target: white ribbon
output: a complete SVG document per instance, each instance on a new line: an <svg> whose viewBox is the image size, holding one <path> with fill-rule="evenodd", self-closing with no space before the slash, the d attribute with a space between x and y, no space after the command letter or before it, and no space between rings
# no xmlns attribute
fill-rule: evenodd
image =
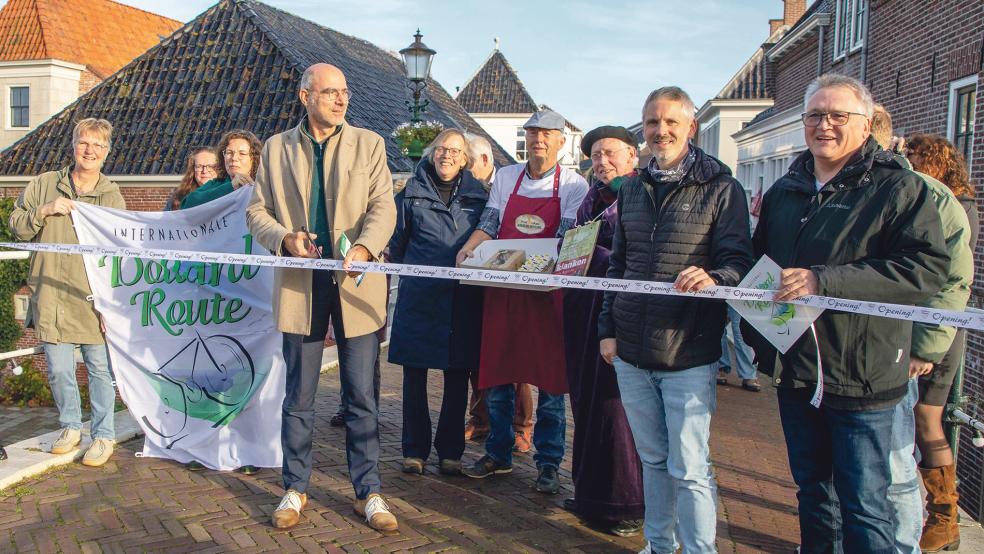
<svg viewBox="0 0 984 554"><path fill-rule="evenodd" d="M547 288L564 288L692 297L724 300L773 301L776 291L720 286L712 286L698 292L686 293L675 290L672 283L595 277L580 277L533 273L500 271L478 268L457 268L373 262L355 262L350 266L353 271L403 276L478 281L505 284L535 285ZM317 259L159 249L42 243L18 243L0 242L0 247L27 251L104 256L137 257L147 260L174 260L215 264L252 265L260 266L342 271L342 260ZM789 303L864 315L884 317L909 321L979 330L984 331L984 312L943 310L887 303L870 302L821 296L806 296Z"/></svg>

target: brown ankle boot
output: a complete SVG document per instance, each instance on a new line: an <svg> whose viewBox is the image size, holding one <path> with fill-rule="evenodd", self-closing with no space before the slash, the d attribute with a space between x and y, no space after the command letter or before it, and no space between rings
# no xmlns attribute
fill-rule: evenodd
<svg viewBox="0 0 984 554"><path fill-rule="evenodd" d="M960 542L957 518L958 511L957 506L958 495L956 489L955 465L951 465L935 468L919 468L927 493L927 508L929 515L924 526L920 543L920 547L923 552L955 551L959 546Z"/></svg>

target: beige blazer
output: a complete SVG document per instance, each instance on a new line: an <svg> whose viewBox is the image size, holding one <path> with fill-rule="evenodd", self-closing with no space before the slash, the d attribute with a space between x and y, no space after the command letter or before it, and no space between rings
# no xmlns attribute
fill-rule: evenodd
<svg viewBox="0 0 984 554"><path fill-rule="evenodd" d="M353 244L363 245L376 258L380 257L394 231L396 216L391 175L387 165L384 140L374 132L344 124L338 136L339 144L330 167L326 167L324 195L327 205L334 257L340 260L340 239L344 232ZM301 129L303 120L298 126L268 139L263 148L251 205L247 212L247 225L256 240L275 255L290 255L283 250L282 243L287 234L308 226L313 153L312 145ZM360 286L343 272L339 271L334 273L339 284L343 326L346 337L355 337L375 332L384 325L386 314L386 280L383 274L366 274ZM307 336L311 329L312 270L277 268L275 274L273 310L280 331Z"/></svg>

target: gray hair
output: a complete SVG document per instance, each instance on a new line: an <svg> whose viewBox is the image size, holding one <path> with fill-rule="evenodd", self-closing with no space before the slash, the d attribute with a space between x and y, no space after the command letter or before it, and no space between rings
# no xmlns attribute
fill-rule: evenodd
<svg viewBox="0 0 984 554"><path fill-rule="evenodd" d="M839 87L847 88L852 91L861 103L863 113L870 119L874 115L875 104L871 94L867 87L860 81L852 77L837 73L828 73L818 77L811 82L806 89L804 96L804 108L812 97L821 89Z"/></svg>
<svg viewBox="0 0 984 554"><path fill-rule="evenodd" d="M643 105L642 110L644 112L650 103L661 98L666 98L672 101L677 101L683 105L684 110L691 119L694 119L696 115L696 107L690 96L682 89L676 86L667 86L653 90L649 95Z"/></svg>
<svg viewBox="0 0 984 554"><path fill-rule="evenodd" d="M299 90L310 90L311 84L312 83L315 65L311 65L304 71L301 77L300 81Z"/></svg>
<svg viewBox="0 0 984 554"><path fill-rule="evenodd" d="M465 139L469 146L471 158L472 161L477 160L481 155L486 155L491 162L493 159L493 151L491 145L487 139L479 135L471 133L465 133Z"/></svg>
<svg viewBox="0 0 984 554"><path fill-rule="evenodd" d="M436 148L444 141L446 137L454 135L460 137L465 145L462 151L466 167L471 162L472 158L470 146L465 134L460 130L453 128L449 128L441 131L435 138L423 151L423 157L433 161L433 154Z"/></svg>

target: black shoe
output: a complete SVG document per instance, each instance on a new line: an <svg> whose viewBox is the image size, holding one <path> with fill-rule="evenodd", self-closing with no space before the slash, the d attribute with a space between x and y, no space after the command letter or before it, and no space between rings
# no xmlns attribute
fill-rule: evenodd
<svg viewBox="0 0 984 554"><path fill-rule="evenodd" d="M489 456L485 455L470 466L462 470L463 474L469 477L479 479L485 478L497 474L506 474L512 472L512 465L501 465Z"/></svg>
<svg viewBox="0 0 984 554"><path fill-rule="evenodd" d="M453 476L461 476L463 473L463 467L460 460L444 459L439 460L439 471L442 475Z"/></svg>
<svg viewBox="0 0 984 554"><path fill-rule="evenodd" d="M534 486L535 491L548 494L558 494L560 487L559 476L556 468L552 466L543 466L538 470L539 474Z"/></svg>
<svg viewBox="0 0 984 554"><path fill-rule="evenodd" d="M0 461L5 460L8 458L7 454L4 448L2 447L0 447Z"/></svg>
<svg viewBox="0 0 984 554"><path fill-rule="evenodd" d="M338 412L330 418L329 422L330 426L335 427L345 427L345 420L344 413Z"/></svg>
<svg viewBox="0 0 984 554"><path fill-rule="evenodd" d="M207 468L198 461L192 460L185 464L186 469L190 471L201 471Z"/></svg>
<svg viewBox="0 0 984 554"><path fill-rule="evenodd" d="M571 497L563 499L563 508L568 511L572 513L577 513L577 504L575 498Z"/></svg>
<svg viewBox="0 0 984 554"><path fill-rule="evenodd" d="M260 468L256 466L252 465L245 465L238 468L239 473L246 475L253 475L259 472Z"/></svg>
<svg viewBox="0 0 984 554"><path fill-rule="evenodd" d="M639 535L643 528L644 520L623 520L616 523L609 528L609 532L614 535L621 537L631 537Z"/></svg>

